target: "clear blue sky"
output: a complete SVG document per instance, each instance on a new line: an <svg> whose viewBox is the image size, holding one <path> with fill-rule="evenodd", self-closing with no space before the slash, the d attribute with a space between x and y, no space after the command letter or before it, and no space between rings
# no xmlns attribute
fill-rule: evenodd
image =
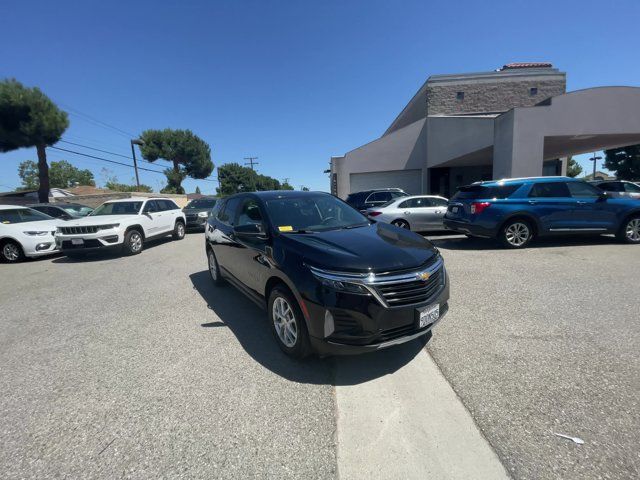
<svg viewBox="0 0 640 480"><path fill-rule="evenodd" d="M12 2L3 6L0 36L0 78L13 77L30 86L38 86L63 108L70 108L135 135L147 128L189 128L211 144L214 163L241 162L245 156L259 156L259 172L281 179L288 177L293 185L328 190L328 181L323 172L331 155L339 155L379 136L430 74L491 70L513 61L549 61L567 73L568 90L605 85L640 85L638 21L640 17L640 3L636 0L608 2L572 1L420 1L408 2L290 1L229 1L221 2L206 1L74 2ZM72 111L66 140L129 155L129 135L101 126ZM17 166L21 160L37 158L34 151L25 149L0 156L0 191L19 185ZM133 170L68 154L50 153L49 160L65 159L93 171L100 184L102 167L108 167L122 181L131 182ZM157 189L164 184L164 175L143 172L141 180ZM191 192L197 184L205 193L214 191L215 183L188 181L183 185Z"/></svg>

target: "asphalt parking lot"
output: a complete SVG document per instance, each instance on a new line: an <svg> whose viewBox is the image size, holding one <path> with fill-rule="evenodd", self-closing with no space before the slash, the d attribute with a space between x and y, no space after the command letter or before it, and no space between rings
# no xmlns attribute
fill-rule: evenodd
<svg viewBox="0 0 640 480"><path fill-rule="evenodd" d="M271 338L262 311L233 288L216 289L209 281L201 234L190 234L183 242L157 241L136 257L98 256L79 262L61 256L13 265L0 265L0 433L3 439L0 463L3 478L338 478L335 383L359 384L391 374L404 363L412 362L420 346L410 344L382 354L388 362L359 362L352 359L315 359L297 363L283 356ZM639 247L619 245L609 238L546 241L524 251L506 251L488 242L450 236L433 236L445 257L452 285L450 313L438 327L427 348L512 476L519 478L638 478L640 467L638 397L640 390L638 286ZM552 435L556 432L581 437L586 443L580 446ZM350 376L336 375L346 365Z"/></svg>

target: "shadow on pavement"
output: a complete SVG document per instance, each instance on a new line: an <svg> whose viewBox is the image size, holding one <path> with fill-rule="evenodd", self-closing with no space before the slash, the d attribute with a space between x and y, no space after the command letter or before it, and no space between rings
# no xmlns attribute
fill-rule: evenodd
<svg viewBox="0 0 640 480"><path fill-rule="evenodd" d="M216 314L220 321L205 322L201 326L206 328L226 326L230 329L246 352L256 361L271 371L289 380L301 383L336 385L336 368L341 369L340 385L352 385L368 381L394 372L410 362L425 347L425 341L416 340L387 350L351 357L333 357L321 359L316 356L311 356L301 361L286 356L278 347L269 327L265 310L260 308L243 294L230 285L219 287L213 285L208 271L204 270L190 275L193 287L207 303L208 307Z"/></svg>
<svg viewBox="0 0 640 480"><path fill-rule="evenodd" d="M534 238L532 242L526 249L561 247L574 247L583 246L606 245L619 243L615 237L611 236L560 236L556 237L550 237ZM427 237L433 244L439 248L451 250L509 250L504 247L495 239L490 239L453 235L449 234L446 238L434 238L431 234Z"/></svg>
<svg viewBox="0 0 640 480"><path fill-rule="evenodd" d="M94 252L79 252L80 256L71 258L62 253L61 256L53 260L52 263L76 263L98 261L117 258L124 256L122 253L120 248L112 248L114 249L92 251ZM145 242L144 247L140 255L144 255L146 251L173 241L171 237L167 236L162 238L154 239Z"/></svg>

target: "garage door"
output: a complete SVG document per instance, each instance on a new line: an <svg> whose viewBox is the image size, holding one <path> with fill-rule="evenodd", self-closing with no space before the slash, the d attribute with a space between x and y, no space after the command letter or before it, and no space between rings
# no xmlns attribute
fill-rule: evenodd
<svg viewBox="0 0 640 480"><path fill-rule="evenodd" d="M350 173L350 193L361 191L380 188L399 188L410 194L422 194L422 171L419 169L411 170L400 170L380 172L354 173Z"/></svg>

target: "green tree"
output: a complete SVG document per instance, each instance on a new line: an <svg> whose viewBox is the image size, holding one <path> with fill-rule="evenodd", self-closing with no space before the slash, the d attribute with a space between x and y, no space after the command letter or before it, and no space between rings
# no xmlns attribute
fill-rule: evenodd
<svg viewBox="0 0 640 480"><path fill-rule="evenodd" d="M201 191L198 185L197 187L196 185L195 194L201 194Z"/></svg>
<svg viewBox="0 0 640 480"><path fill-rule="evenodd" d="M219 186L216 193L220 196L225 196L240 192L247 191L284 190L293 190L293 186L286 184L282 184L276 179L265 175L257 174L253 169L239 165L238 163L229 163L218 167Z"/></svg>
<svg viewBox="0 0 640 480"><path fill-rule="evenodd" d="M135 185L131 185L119 183L116 181L112 180L105 183L105 187L110 190L120 192L143 192L152 193L153 189L148 185L140 184L140 186Z"/></svg>
<svg viewBox="0 0 640 480"><path fill-rule="evenodd" d="M215 167L211 160L211 153L209 145L189 130L181 130L165 129L163 130L145 130L140 137L143 143L140 147L143 158L151 162L161 159L167 160L173 163L173 168L168 168L164 172L167 177L167 186L161 191L165 193L174 193L185 194L181 183L187 176L196 179L203 179L209 176Z"/></svg>
<svg viewBox="0 0 640 480"><path fill-rule="evenodd" d="M575 177L579 176L582 172L583 170L581 165L572 157L568 157L566 174L570 177Z"/></svg>
<svg viewBox="0 0 640 480"><path fill-rule="evenodd" d="M309 191L309 188L305 186L302 186L301 189L301 191Z"/></svg>
<svg viewBox="0 0 640 480"><path fill-rule="evenodd" d="M613 171L618 179L627 180L636 180L640 179L640 145L633 145L631 146L605 150L605 159L604 166L609 170Z"/></svg>
<svg viewBox="0 0 640 480"><path fill-rule="evenodd" d="M79 169L65 160L51 162L49 169L49 179L51 188L68 188L77 185L88 185L95 186L95 182L93 174L89 169ZM18 174L22 181L21 190L31 190L39 188L39 173L38 164L30 160L20 162L18 169Z"/></svg>
<svg viewBox="0 0 640 480"><path fill-rule="evenodd" d="M39 200L44 203L48 202L49 192L49 170L46 157L46 147L56 144L70 124L66 112L62 111L38 88L27 88L15 79L9 79L0 82L0 152L8 152L22 148L35 147L38 155Z"/></svg>

